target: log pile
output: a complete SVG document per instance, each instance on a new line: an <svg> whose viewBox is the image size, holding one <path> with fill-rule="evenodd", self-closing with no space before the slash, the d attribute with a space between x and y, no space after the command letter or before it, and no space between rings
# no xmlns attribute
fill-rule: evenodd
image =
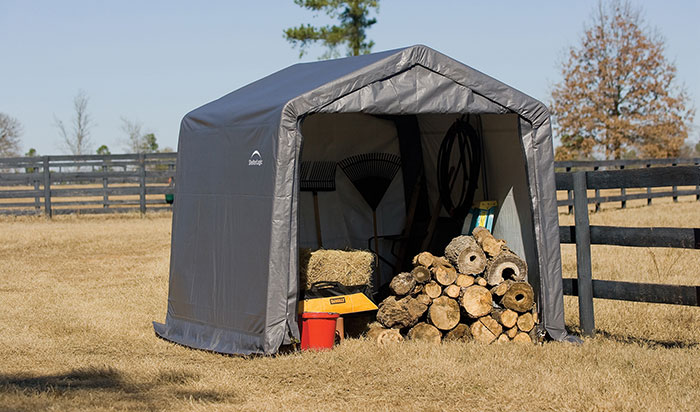
<svg viewBox="0 0 700 412"><path fill-rule="evenodd" d="M377 314L378 324L372 327L368 336L379 342L400 341L404 338L438 343L442 341L475 341L487 344L494 342L535 342L538 318L535 306L533 289L527 282L527 266L524 260L511 251L503 240L495 239L487 229L476 228L472 236L460 236L453 239L446 248L444 256L435 256L428 252L422 252L413 258L414 270L396 275L389 285L393 295L380 302Z"/></svg>

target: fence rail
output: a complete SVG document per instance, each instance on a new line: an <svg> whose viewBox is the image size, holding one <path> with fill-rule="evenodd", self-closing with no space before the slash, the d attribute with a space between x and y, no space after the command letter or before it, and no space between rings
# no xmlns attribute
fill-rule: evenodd
<svg viewBox="0 0 700 412"><path fill-rule="evenodd" d="M24 215L43 214L50 217L56 214L89 213L121 213L137 211L144 213L148 210L166 210L171 208L165 196L173 193L172 179L175 173L176 153L146 154L21 157L17 158L0 158L0 214Z"/></svg>
<svg viewBox="0 0 700 412"><path fill-rule="evenodd" d="M577 171L600 171L619 170L640 169L644 168L653 169L650 173L656 173L658 167L679 166L700 165L700 158L666 158L664 159L626 159L594 161L563 161L555 162L555 169L559 172L556 176L570 174ZM700 186L695 185L694 189L685 189L679 190L677 185L668 186L660 191L652 192L652 187L660 186L642 186L635 187L646 188L646 193L628 193L625 187L616 188L620 190L620 195L609 195L601 196L600 190L604 188L596 188L594 197L588 199L588 204L595 204L595 211L599 211L601 203L620 202L621 208L626 208L627 200L635 200L646 199L647 205L651 205L653 199L671 197L676 203L679 196L696 196L696 200L700 202ZM570 215L573 210L573 190L570 188L562 189L567 191L567 198L558 201L558 206L566 206Z"/></svg>
<svg viewBox="0 0 700 412"><path fill-rule="evenodd" d="M593 305L593 298L599 298L642 302L700 306L700 287L624 282L592 279L591 244L597 244L638 247L660 247L700 249L700 228L669 228L663 227L641 228L602 226L590 226L588 216L588 189L597 189L655 187L675 185L682 186L692 186L700 184L700 167L692 166L681 166L650 169L630 169L611 171L580 171L572 173L557 173L556 178L557 190L573 190L573 197L575 226L560 226L560 243L576 243L577 269L577 279L564 279L564 294L578 296L580 322L585 335L593 336L595 327Z"/></svg>

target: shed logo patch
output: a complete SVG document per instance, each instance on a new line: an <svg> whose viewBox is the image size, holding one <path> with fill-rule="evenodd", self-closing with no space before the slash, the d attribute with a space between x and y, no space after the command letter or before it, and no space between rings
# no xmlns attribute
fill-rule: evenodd
<svg viewBox="0 0 700 412"><path fill-rule="evenodd" d="M260 152L256 149L251 155L248 161L248 166L262 166L263 162Z"/></svg>

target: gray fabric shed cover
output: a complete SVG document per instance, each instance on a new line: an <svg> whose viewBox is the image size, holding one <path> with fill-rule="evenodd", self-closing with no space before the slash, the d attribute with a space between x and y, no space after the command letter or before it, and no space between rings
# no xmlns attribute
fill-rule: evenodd
<svg viewBox="0 0 700 412"><path fill-rule="evenodd" d="M190 112L182 121L179 140L171 253L168 307L165 324L154 323L155 331L160 337L191 347L230 354L275 353L282 344L299 337L297 322L298 220L298 179L302 139L300 125L305 116L315 113L364 113L396 115L430 113L514 113L519 116L535 239L536 263L539 267L539 301L544 325L552 339L565 339L561 265L552 142L549 113L542 103L484 74L427 47L420 45L368 55L293 65ZM426 72L433 79L426 82Z"/></svg>

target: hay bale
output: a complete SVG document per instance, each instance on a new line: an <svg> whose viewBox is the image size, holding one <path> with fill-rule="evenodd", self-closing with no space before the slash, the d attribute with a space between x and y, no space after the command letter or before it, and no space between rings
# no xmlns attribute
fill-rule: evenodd
<svg viewBox="0 0 700 412"><path fill-rule="evenodd" d="M375 262L375 255L369 251L355 250L337 250L321 249L313 251L301 247L299 259L299 267L300 287L307 289L314 283L322 281L335 281L345 285L371 285Z"/></svg>

